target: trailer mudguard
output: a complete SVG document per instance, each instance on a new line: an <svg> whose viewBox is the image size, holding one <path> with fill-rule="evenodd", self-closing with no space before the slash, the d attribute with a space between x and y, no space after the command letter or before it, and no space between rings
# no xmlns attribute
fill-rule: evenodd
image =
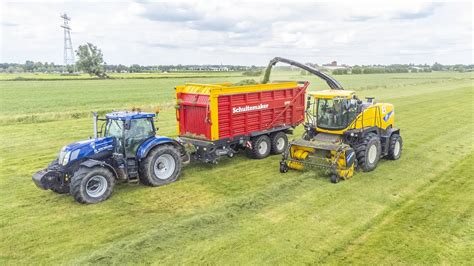
<svg viewBox="0 0 474 266"><path fill-rule="evenodd" d="M140 146L137 150L137 159L140 160L146 157L148 154L150 150L159 145L166 144L168 143L174 146L178 149L181 154L185 154L185 148L177 141L171 138L162 136L155 136L153 137L148 139L140 145Z"/></svg>

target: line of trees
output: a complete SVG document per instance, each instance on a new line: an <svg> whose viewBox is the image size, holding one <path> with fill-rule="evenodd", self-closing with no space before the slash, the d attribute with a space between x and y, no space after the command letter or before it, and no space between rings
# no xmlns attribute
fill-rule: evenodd
<svg viewBox="0 0 474 266"><path fill-rule="evenodd" d="M51 73L73 73L76 71L81 71L100 78L108 78L107 74L112 72L121 73L165 72L198 71L244 71L243 76L257 76L261 74L263 67L252 66L226 65L173 65L143 66L136 64L129 66L121 65L108 65L104 62L102 51L96 46L90 43L79 46L76 52L78 60L75 66L71 66L55 65L55 63L26 61L25 64L9 63L0 63L0 72L16 73L20 72ZM443 71L457 71L461 72L468 71L473 71L474 65L464 65L460 64L452 65L443 65L437 62L430 66L426 64L422 65L406 64L361 66L345 67L332 70L334 75L349 74L397 73ZM321 68L316 64L307 64L327 72L331 71L323 66ZM277 69L286 70L292 70L292 66L278 66ZM302 71L301 74L306 74L306 71Z"/></svg>
<svg viewBox="0 0 474 266"><path fill-rule="evenodd" d="M465 72L474 70L474 65L465 65L461 64L451 65L443 65L437 62L432 65L423 64L425 65L403 64L389 65L385 66L383 65L361 66L355 66L348 68L341 68L332 70L332 74L336 75L349 74L364 74L387 73L418 73L422 72L443 71L452 71Z"/></svg>

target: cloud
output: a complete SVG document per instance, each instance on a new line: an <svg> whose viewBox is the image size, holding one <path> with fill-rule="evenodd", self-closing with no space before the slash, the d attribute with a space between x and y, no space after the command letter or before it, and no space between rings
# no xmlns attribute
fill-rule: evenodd
<svg viewBox="0 0 474 266"><path fill-rule="evenodd" d="M408 11L403 11L399 12L396 16L394 16L395 19L406 20L422 19L433 15L435 11L436 7L441 6L438 4L432 4L420 10Z"/></svg>
<svg viewBox="0 0 474 266"><path fill-rule="evenodd" d="M15 27L19 25L17 23L7 22L1 22L2 27L3 26L10 27Z"/></svg>
<svg viewBox="0 0 474 266"><path fill-rule="evenodd" d="M180 22L185 22L197 20L201 19L202 14L199 13L191 4L187 3L168 2L164 2L150 3L146 2L142 3L145 7L142 13L142 16L148 19L155 21Z"/></svg>
<svg viewBox="0 0 474 266"><path fill-rule="evenodd" d="M182 46L176 44L166 43L141 43L151 47L155 47L169 49L174 49L182 47Z"/></svg>
<svg viewBox="0 0 474 266"><path fill-rule="evenodd" d="M359 16L355 15L357 16L352 16L347 19L347 21L353 21L357 22L362 21L362 22L374 19L375 18L377 17L375 16L369 16L371 15L363 16Z"/></svg>
<svg viewBox="0 0 474 266"><path fill-rule="evenodd" d="M74 47L87 42L92 42L101 48L108 63L127 64L135 63L148 65L161 64L192 64L221 63L255 65L263 65L274 56L288 57L305 62L324 63L334 60L347 64L396 63L432 63L436 61L443 63L470 63L472 59L472 3L454 3L432 4L416 0L389 2L322 2L265 0L243 1L221 1L217 0L195 1L168 0L157 2L126 0L96 3L84 0L38 3L21 3L5 2L2 22L22 22L14 26L1 23L2 40L0 62L22 62L32 60L62 62L63 36L59 14L65 11L71 17L72 39Z"/></svg>

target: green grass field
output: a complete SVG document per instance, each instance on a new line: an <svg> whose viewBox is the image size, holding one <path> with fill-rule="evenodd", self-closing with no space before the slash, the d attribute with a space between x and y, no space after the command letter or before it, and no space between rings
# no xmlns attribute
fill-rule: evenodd
<svg viewBox="0 0 474 266"><path fill-rule="evenodd" d="M173 104L175 86L187 82L235 82L247 78L239 75L184 76L146 79L74 80L9 81L0 76L0 246L0 264L82 264L86 263L221 264L464 264L474 265L474 220L473 77L471 73L432 72L434 73L355 75L336 76L346 89L354 89L361 96L375 96L376 100L395 103L397 124L404 139L403 157L397 161L382 160L374 172L357 174L351 179L333 186L326 176L312 171L279 173L279 155L262 160L249 160L243 154L231 159L224 159L216 166L193 163L185 167L178 182L160 188L151 188L134 183L118 185L111 199L96 205L79 205L70 197L36 189L30 176L54 159L63 145L92 136L91 111L106 111L138 107L149 111L160 105L159 134L175 137L176 131ZM327 88L322 82L310 76L300 76L298 72L276 72L274 80L311 80L311 91ZM298 138L303 131L300 126L293 137Z"/></svg>

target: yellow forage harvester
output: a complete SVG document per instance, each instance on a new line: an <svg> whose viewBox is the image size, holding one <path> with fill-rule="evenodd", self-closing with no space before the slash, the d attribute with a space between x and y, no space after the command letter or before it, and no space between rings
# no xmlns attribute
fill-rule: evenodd
<svg viewBox="0 0 474 266"><path fill-rule="evenodd" d="M331 89L321 91L311 92L307 94L305 131L302 138L292 141L287 148L280 163L280 172L285 173L290 169L302 170L308 167L320 167L331 170L331 182L336 183L341 179L347 179L352 177L356 168L366 172L374 170L381 158L396 160L401 156L403 142L399 130L394 124L395 114L394 106L389 103L375 103L374 98L369 98L365 101L360 100L353 91L347 91L332 77L309 66L287 59L278 57L270 61L263 83L268 82L272 66L279 62L283 62L303 69L325 80Z"/></svg>

